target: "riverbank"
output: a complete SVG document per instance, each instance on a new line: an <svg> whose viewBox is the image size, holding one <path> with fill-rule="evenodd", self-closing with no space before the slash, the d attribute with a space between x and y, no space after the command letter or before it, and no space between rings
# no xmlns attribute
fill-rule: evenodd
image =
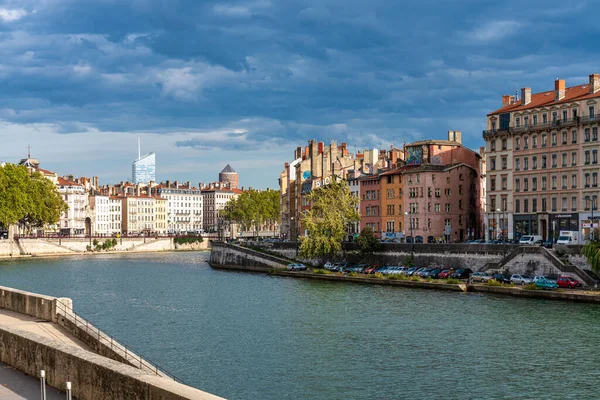
<svg viewBox="0 0 600 400"><path fill-rule="evenodd" d="M210 250L212 243L208 240L192 243L178 243L172 238L121 238L107 250L98 249L102 242L110 239L70 238L35 239L23 238L14 241L0 240L0 259L12 259L38 257L52 257L109 254L154 253L153 252Z"/></svg>
<svg viewBox="0 0 600 400"><path fill-rule="evenodd" d="M212 268L221 270L242 271L252 273L263 273L280 276L305 279L311 279L361 284L395 286L408 288L437 290L461 292L482 293L528 298L568 301L600 304L600 292L587 292L580 290L566 290L560 289L552 291L548 290L530 290L523 287L513 286L494 286L484 283L479 284L475 283L468 284L464 282L458 283L447 283L443 280L401 279L397 276L389 275L378 277L371 275L362 275L350 276L337 273L322 273L323 270L291 271L267 267L235 265L221 265L209 263Z"/></svg>

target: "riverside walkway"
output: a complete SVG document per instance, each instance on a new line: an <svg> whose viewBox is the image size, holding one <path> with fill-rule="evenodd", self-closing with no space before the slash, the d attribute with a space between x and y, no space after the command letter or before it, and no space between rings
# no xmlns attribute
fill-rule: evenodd
<svg viewBox="0 0 600 400"><path fill-rule="evenodd" d="M72 337L65 329L56 324L33 317L10 311L4 309L0 309L0 326L8 327L34 333L47 338L69 345L81 348L87 350L91 350L85 344L76 338ZM0 400L40 399L40 383L39 378L27 375L3 363L0 363ZM65 399L65 394L46 384L47 400L54 400Z"/></svg>

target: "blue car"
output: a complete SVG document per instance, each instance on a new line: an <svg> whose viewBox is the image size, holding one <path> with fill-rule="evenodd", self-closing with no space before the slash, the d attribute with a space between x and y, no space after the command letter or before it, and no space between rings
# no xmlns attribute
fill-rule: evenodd
<svg viewBox="0 0 600 400"><path fill-rule="evenodd" d="M554 289L558 288L558 284L554 281L547 278L538 278L535 282L535 286L545 289Z"/></svg>

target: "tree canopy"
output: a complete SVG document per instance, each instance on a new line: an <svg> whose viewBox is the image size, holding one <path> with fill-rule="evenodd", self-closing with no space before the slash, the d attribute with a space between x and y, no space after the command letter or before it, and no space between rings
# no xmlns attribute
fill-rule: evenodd
<svg viewBox="0 0 600 400"><path fill-rule="evenodd" d="M54 184L38 172L30 174L26 167L7 163L0 167L0 223L6 227L18 223L22 225L28 230L34 227L42 227L48 224L56 224L59 220L60 214L68 210L67 204L63 201Z"/></svg>
<svg viewBox="0 0 600 400"><path fill-rule="evenodd" d="M585 256L592 269L596 273L600 273L600 242L596 239L585 245L582 249L581 254Z"/></svg>
<svg viewBox="0 0 600 400"><path fill-rule="evenodd" d="M353 196L345 181L336 181L316 189L307 196L312 207L302 215L301 222L309 236L301 238L300 255L306 258L320 258L334 255L342 250L341 242L347 234L347 227L349 223L358 221L360 217L357 209L358 199Z"/></svg>
<svg viewBox="0 0 600 400"><path fill-rule="evenodd" d="M357 237L356 242L359 248L362 257L367 258L367 259L373 255L373 253L381 249L381 244L375 234L374 230L370 227L366 225L361 231L359 236Z"/></svg>
<svg viewBox="0 0 600 400"><path fill-rule="evenodd" d="M255 226L257 227L266 224L274 224L279 221L280 213L280 195L278 191L264 191L250 190L245 191L236 198L229 200L221 215L226 219L240 224L245 231Z"/></svg>

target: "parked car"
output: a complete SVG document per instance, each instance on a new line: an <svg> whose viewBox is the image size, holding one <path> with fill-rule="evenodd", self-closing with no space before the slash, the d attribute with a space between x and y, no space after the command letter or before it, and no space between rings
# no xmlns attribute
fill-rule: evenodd
<svg viewBox="0 0 600 400"><path fill-rule="evenodd" d="M535 282L535 286L545 289L554 289L558 288L558 287L557 283L552 280L545 277L538 277L538 278Z"/></svg>
<svg viewBox="0 0 600 400"><path fill-rule="evenodd" d="M580 282L575 279L571 277L565 276L559 276L556 282L559 287L564 288L571 288L582 287L582 286L581 282Z"/></svg>
<svg viewBox="0 0 600 400"><path fill-rule="evenodd" d="M531 277L527 275L517 274L513 274L510 279L511 283L523 285L532 283L532 279Z"/></svg>
<svg viewBox="0 0 600 400"><path fill-rule="evenodd" d="M332 270L334 266L334 264L330 262L328 262L324 264L324 269L328 270Z"/></svg>
<svg viewBox="0 0 600 400"><path fill-rule="evenodd" d="M486 282L492 279L492 276L486 272L475 272L471 275L471 279L475 282Z"/></svg>
<svg viewBox="0 0 600 400"><path fill-rule="evenodd" d="M404 274L409 275L409 276L415 274L413 273L419 269L419 267L411 267L409 268L403 272Z"/></svg>
<svg viewBox="0 0 600 400"><path fill-rule="evenodd" d="M438 278L438 276L442 271L442 269L438 268L433 268L433 269L429 271L423 275L422 276L426 277L430 277L436 279Z"/></svg>
<svg viewBox="0 0 600 400"><path fill-rule="evenodd" d="M412 274L420 277L422 277L426 276L427 273L433 269L434 268L428 267L426 268L424 268L419 271L419 269L416 273Z"/></svg>
<svg viewBox="0 0 600 400"><path fill-rule="evenodd" d="M287 265L287 270L294 271L307 270L307 268L304 264L300 263L292 263Z"/></svg>
<svg viewBox="0 0 600 400"><path fill-rule="evenodd" d="M534 283L535 283L539 280L549 279L548 277L544 276L534 276L533 280L531 281Z"/></svg>
<svg viewBox="0 0 600 400"><path fill-rule="evenodd" d="M376 268L376 266L366 266L363 271L363 273L368 274L373 274Z"/></svg>
<svg viewBox="0 0 600 400"><path fill-rule="evenodd" d="M469 277L473 272L470 268L465 268L467 269L459 269L454 272L451 276L452 278L459 279L468 279Z"/></svg>
<svg viewBox="0 0 600 400"><path fill-rule="evenodd" d="M501 283L510 284L511 282L510 278L507 276L503 274L493 274L493 279Z"/></svg>
<svg viewBox="0 0 600 400"><path fill-rule="evenodd" d="M438 274L438 278L441 279L446 279L448 278L455 272L454 269L444 269Z"/></svg>
<svg viewBox="0 0 600 400"><path fill-rule="evenodd" d="M552 248L553 246L553 240L551 239L547 239L541 243L540 246L548 248Z"/></svg>
<svg viewBox="0 0 600 400"><path fill-rule="evenodd" d="M525 235L520 238L519 243L520 244L533 245L542 241L543 241L543 238L539 235Z"/></svg>

